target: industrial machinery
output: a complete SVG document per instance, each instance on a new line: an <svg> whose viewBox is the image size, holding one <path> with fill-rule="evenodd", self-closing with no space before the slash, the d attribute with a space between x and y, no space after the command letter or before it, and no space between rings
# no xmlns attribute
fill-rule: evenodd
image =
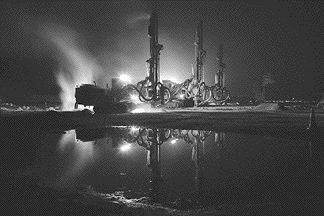
<svg viewBox="0 0 324 216"><path fill-rule="evenodd" d="M142 81L138 82L136 86L131 84L125 85L119 85L117 79L113 79L111 89L107 88L102 88L89 84L84 84L79 87L76 87L75 94L76 101L75 108L77 108L78 104L82 104L86 106L94 106L94 111L97 113L118 113L129 112L135 105L129 100L130 92L135 91L138 93L140 102L148 102L160 104L164 104L168 102L170 98L170 91L160 81L160 52L163 47L158 41L158 21L157 14L154 12L150 19L150 24L148 30L148 35L150 39L150 57L147 62L149 66L148 76Z"/></svg>
<svg viewBox="0 0 324 216"><path fill-rule="evenodd" d="M171 100L177 103L179 107L186 106L194 106L196 107L205 104L210 100L212 95L209 87L205 85L204 79L204 75L203 62L207 52L203 48L203 25L201 20L198 25L195 34L195 61L193 65L193 69L192 71L191 78L187 79L182 83L178 84L172 83L169 84L169 88L171 93Z"/></svg>
<svg viewBox="0 0 324 216"><path fill-rule="evenodd" d="M75 97L76 99L75 108L78 108L78 104L81 104L85 106L93 106L94 113L122 113L131 111L134 107L134 105L127 97L128 93L121 85L116 87L116 85L111 88L102 88L95 85L97 84L91 85L93 84L84 84L79 87L77 86L75 90Z"/></svg>
<svg viewBox="0 0 324 216"><path fill-rule="evenodd" d="M163 45L159 44L158 39L158 18L156 12L153 13L150 19L150 24L148 30L148 35L150 39L150 57L147 61L149 68L147 76L144 80L138 82L136 86L132 85L128 85L127 88L132 89L138 92L140 102L151 102L152 105L166 104L170 99L171 95L169 89L160 82L160 52L163 48Z"/></svg>
<svg viewBox="0 0 324 216"><path fill-rule="evenodd" d="M217 59L218 63L218 70L215 75L215 81L214 85L210 87L205 84L204 79L204 72L203 63L206 56L206 52L203 48L203 23L199 22L196 30L195 37L195 61L193 65L192 75L191 78L187 79L182 83L178 84L174 83L170 83L166 84L171 94L171 101L176 102L180 107L189 106L202 106L210 104L211 102L215 102L219 104L224 102L229 99L230 95L228 90L225 87L225 76L224 71L225 65L223 62L223 48L221 44Z"/></svg>
<svg viewBox="0 0 324 216"><path fill-rule="evenodd" d="M220 45L217 59L218 63L218 70L215 75L215 82L214 86L211 87L212 95L215 102L221 103L227 101L230 97L230 92L226 89L225 84L225 72L224 74L225 65L223 62L223 45Z"/></svg>
<svg viewBox="0 0 324 216"><path fill-rule="evenodd" d="M147 61L149 68L147 77L135 85L130 84L126 85L116 85L117 81L114 78L112 84L112 89L106 88L106 89L95 86L97 85L84 84L76 88L75 96L76 98L76 107L80 104L87 106L94 106L94 111L97 113L118 113L127 112L134 108L134 105L129 99L130 93L135 91L138 93L140 102L149 102L153 105L166 104L170 99L170 90L160 82L160 52L164 47L158 43L158 21L157 14L153 13L150 19L150 24L148 30L148 35L150 39L150 57Z"/></svg>
<svg viewBox="0 0 324 216"><path fill-rule="evenodd" d="M203 48L203 25L202 21L199 22L195 33L195 60L192 71L191 78L187 79L182 83L178 84L170 81L160 81L160 52L163 48L163 45L159 44L158 37L158 20L157 13L155 11L150 18L150 22L148 30L148 34L150 41L150 58L146 61L148 65L147 75L144 80L140 81L135 85L131 84L123 85L116 85L117 81L113 78L112 88L102 88L89 84L84 84L76 88L75 96L76 98L76 107L80 104L87 106L94 106L95 113L118 113L130 111L134 106L130 99L130 95L137 92L139 101L149 103L153 106L178 107L194 107L206 105L213 101L221 102L226 101L229 97L229 93L224 86L224 72L225 65L223 62L223 52L221 47L218 57L219 67L215 77L215 85L211 87L207 86L204 81L204 72L203 63L206 56L206 52Z"/></svg>

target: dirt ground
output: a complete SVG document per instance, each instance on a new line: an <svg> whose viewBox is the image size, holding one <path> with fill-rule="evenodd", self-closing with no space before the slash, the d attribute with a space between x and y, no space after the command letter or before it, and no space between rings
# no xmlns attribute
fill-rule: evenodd
<svg viewBox="0 0 324 216"><path fill-rule="evenodd" d="M71 129L83 127L90 127L95 128L109 126L125 126L134 125L158 128L198 129L228 132L241 132L253 134L268 135L278 137L284 137L296 139L309 139L310 130L306 130L310 123L310 112L301 111L297 112L282 111L278 110L274 104L268 106L244 107L235 108L227 107L190 108L184 109L150 109L146 112L140 113L110 114L95 114L91 111L86 109L82 111L57 111L53 110L43 111L18 111L12 112L6 111L2 111L0 124L3 130L10 132L11 129L19 129L23 128L36 129L42 128L61 129ZM315 112L315 122L312 122L312 134L316 134L316 136L323 136L324 120L324 113L317 110Z"/></svg>

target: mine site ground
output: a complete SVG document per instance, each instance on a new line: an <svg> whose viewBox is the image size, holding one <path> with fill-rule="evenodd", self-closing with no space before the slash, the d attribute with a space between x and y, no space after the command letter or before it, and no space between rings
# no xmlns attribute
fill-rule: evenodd
<svg viewBox="0 0 324 216"><path fill-rule="evenodd" d="M10 104L6 104L1 107L1 123L2 137L11 136L20 133L33 133L41 130L50 131L57 130L62 131L80 128L98 128L112 126L142 126L152 128L196 129L240 133L306 141L316 141L317 149L324 150L318 147L323 144L324 114L323 109L315 109L315 122L311 122L316 128L313 136L307 129L310 123L310 109L294 109L280 110L275 102L256 106L209 107L177 109L164 109L160 108L150 109L145 113L105 114L96 114L89 110L61 111L57 107L17 106ZM225 215L267 215L291 213L298 213L298 215L318 215L317 212L324 209L324 204L322 200L305 201L297 206L291 203L269 203L224 205L192 210L175 209L157 204L148 203L138 200L126 200L122 197L113 197L108 199L104 194L97 193L86 187L81 202L75 202L71 208L68 203L54 201L56 207L60 205L60 208L50 209L58 215L62 213L85 213L90 215L106 213L108 215ZM31 189L35 196L50 200L62 196L60 192L49 189L47 192L37 186ZM30 188L30 180L16 179L19 190L27 192L23 187ZM26 201L18 199L17 204L25 205ZM102 196L111 201L102 201ZM31 200L26 203L33 203ZM74 211L70 212L73 207Z"/></svg>
<svg viewBox="0 0 324 216"><path fill-rule="evenodd" d="M105 114L96 114L87 108L71 111L60 111L58 106L47 107L33 106L16 106L12 104L3 104L1 107L1 117L2 125L9 124L13 124L14 127L26 124L36 127L50 126L71 128L80 127L124 126L131 125L158 127L188 128L211 129L219 129L233 131L248 131L264 133L284 134L289 131L293 134L304 130L309 124L311 111L309 107L292 107L281 110L277 103L264 103L256 106L226 106L178 108L169 109L165 108L153 108L149 105L142 106L146 111L139 113ZM324 110L316 107L314 110L316 123L318 130L322 130L324 126Z"/></svg>

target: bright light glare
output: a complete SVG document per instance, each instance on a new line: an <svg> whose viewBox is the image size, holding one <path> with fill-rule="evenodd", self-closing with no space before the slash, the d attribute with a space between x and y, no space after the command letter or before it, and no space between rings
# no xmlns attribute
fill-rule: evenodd
<svg viewBox="0 0 324 216"><path fill-rule="evenodd" d="M179 97L180 99L184 99L185 97L185 95L184 94L180 94Z"/></svg>
<svg viewBox="0 0 324 216"><path fill-rule="evenodd" d="M120 151L125 152L129 151L131 148L131 144L126 144L120 147Z"/></svg>
<svg viewBox="0 0 324 216"><path fill-rule="evenodd" d="M145 112L145 109L141 108L137 108L133 110L132 109L131 113L141 113Z"/></svg>
<svg viewBox="0 0 324 216"><path fill-rule="evenodd" d="M138 101L139 99L137 95L131 95L130 97L132 101Z"/></svg>
<svg viewBox="0 0 324 216"><path fill-rule="evenodd" d="M175 143L179 140L177 139L173 139L173 141L172 139L170 143L173 144L177 144Z"/></svg>
<svg viewBox="0 0 324 216"><path fill-rule="evenodd" d="M138 128L134 126L133 125L130 129L131 132L134 133L139 130L138 129Z"/></svg>
<svg viewBox="0 0 324 216"><path fill-rule="evenodd" d="M130 76L126 74L121 74L123 75L120 75L119 79L124 82L126 83L130 83L131 81L131 77Z"/></svg>
<svg viewBox="0 0 324 216"><path fill-rule="evenodd" d="M176 78L172 77L171 79L170 77L170 81L175 82L173 83L178 83L178 80Z"/></svg>

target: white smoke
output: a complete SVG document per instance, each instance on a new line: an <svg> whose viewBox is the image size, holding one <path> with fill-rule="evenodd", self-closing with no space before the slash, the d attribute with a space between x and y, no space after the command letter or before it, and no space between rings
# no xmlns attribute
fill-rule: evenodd
<svg viewBox="0 0 324 216"><path fill-rule="evenodd" d="M97 79L103 70L97 62L95 58L90 55L82 45L81 37L75 32L61 26L55 26L43 26L41 33L44 38L52 45L57 52L59 63L59 68L56 74L56 78L57 82L61 89L60 97L62 105L62 110L71 110L74 108L75 100L75 87L82 84L91 83Z"/></svg>

